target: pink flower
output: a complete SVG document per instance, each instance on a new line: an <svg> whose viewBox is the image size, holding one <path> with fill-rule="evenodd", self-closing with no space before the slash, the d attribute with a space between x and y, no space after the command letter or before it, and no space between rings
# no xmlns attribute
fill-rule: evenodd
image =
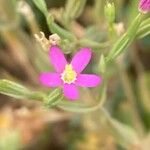
<svg viewBox="0 0 150 150"><path fill-rule="evenodd" d="M99 76L92 74L81 74L81 73L87 65L89 62L91 58L91 50L88 48L83 48L78 52L76 54L73 58L71 62L72 63L68 63L64 56L64 55L59 47L55 46L51 46L50 50L49 55L51 62L54 67L56 71L56 73L47 72L43 73L41 73L40 78L41 83L46 86L49 87L55 87L59 86L63 88L63 90L64 96L68 98L69 99L74 100L79 98L79 94L78 91L77 86L86 87L94 87L101 83L101 79Z"/></svg>
<svg viewBox="0 0 150 150"><path fill-rule="evenodd" d="M139 10L144 13L146 13L150 11L150 0L140 0L139 6Z"/></svg>

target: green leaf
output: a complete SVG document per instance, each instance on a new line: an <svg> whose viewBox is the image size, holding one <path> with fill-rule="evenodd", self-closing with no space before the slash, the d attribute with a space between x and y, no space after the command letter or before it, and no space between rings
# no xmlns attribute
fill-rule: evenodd
<svg viewBox="0 0 150 150"><path fill-rule="evenodd" d="M18 99L19 97L19 99L24 98L29 94L29 90L23 86L14 82L6 80L0 80L0 93L5 95L13 97Z"/></svg>
<svg viewBox="0 0 150 150"><path fill-rule="evenodd" d="M49 14L48 13L47 7L45 1L46 0L33 0L34 4L38 7L36 8L40 8L38 9L45 15Z"/></svg>
<svg viewBox="0 0 150 150"><path fill-rule="evenodd" d="M17 83L7 80L0 80L0 93L14 98L19 99L26 99L39 100L43 100L45 96L46 95L40 92L35 92L31 91L25 87Z"/></svg>
<svg viewBox="0 0 150 150"><path fill-rule="evenodd" d="M45 97L44 102L44 106L48 108L52 107L56 105L57 105L57 103L61 100L62 100L63 97L60 91L62 90L58 89L60 88L56 89L49 94L49 95Z"/></svg>
<svg viewBox="0 0 150 150"><path fill-rule="evenodd" d="M57 105L57 104L63 97L60 91L60 89L56 89L49 94L47 95L42 92L38 91L32 91L21 85L17 83L7 80L0 80L0 93L17 99L25 99L36 100L44 102L44 105L49 108L53 106Z"/></svg>
<svg viewBox="0 0 150 150"><path fill-rule="evenodd" d="M130 41L130 40L125 33L115 44L109 54L106 58L106 62L112 61L114 59L122 52L123 52L128 45L129 45Z"/></svg>
<svg viewBox="0 0 150 150"><path fill-rule="evenodd" d="M109 45L109 43L107 42L101 43L94 41L93 41L89 39L84 38L78 41L78 42L80 46L83 46L90 47L98 51L100 51L100 50L108 47Z"/></svg>
<svg viewBox="0 0 150 150"><path fill-rule="evenodd" d="M149 23L150 25L150 18L146 18L148 19L143 20L141 24L140 25L139 30L144 26L148 25Z"/></svg>
<svg viewBox="0 0 150 150"><path fill-rule="evenodd" d="M54 19L52 15L48 12L46 4L44 0L33 0L33 1L35 4L41 11L45 16L49 29L52 33L57 33L60 37L68 39L71 41L75 41L76 39L76 37L70 32L62 28L54 22Z"/></svg>
<svg viewBox="0 0 150 150"><path fill-rule="evenodd" d="M63 16L64 20L68 23L72 20L78 18L81 14L83 10L86 3L86 0L70 0L72 1L68 0L66 3L65 10L63 14Z"/></svg>
<svg viewBox="0 0 150 150"><path fill-rule="evenodd" d="M150 34L150 18L149 18L145 20L141 23L141 24L138 31L136 36L138 37L136 38L142 38Z"/></svg>
<svg viewBox="0 0 150 150"><path fill-rule="evenodd" d="M46 17L48 26L50 31L53 33L57 33L61 38L69 39L71 41L75 41L76 39L76 37L70 32L62 28L54 22L54 19L52 15L50 14L49 13Z"/></svg>
<svg viewBox="0 0 150 150"><path fill-rule="evenodd" d="M112 48L112 49L106 58L106 61L109 62L116 58L117 57L123 52L125 51L127 47L131 44L136 36L136 34L139 29L141 22L143 18L143 15L139 13L135 19L133 21L129 27L126 33L123 35L122 36L114 45Z"/></svg>
<svg viewBox="0 0 150 150"><path fill-rule="evenodd" d="M139 30L139 32L137 34L137 38L140 38L138 39L143 38L146 36L150 34L150 24L146 26L145 26Z"/></svg>
<svg viewBox="0 0 150 150"><path fill-rule="evenodd" d="M139 29L143 18L143 14L139 13L135 18L129 27L127 31L127 35L131 40L135 38L136 36L136 34Z"/></svg>

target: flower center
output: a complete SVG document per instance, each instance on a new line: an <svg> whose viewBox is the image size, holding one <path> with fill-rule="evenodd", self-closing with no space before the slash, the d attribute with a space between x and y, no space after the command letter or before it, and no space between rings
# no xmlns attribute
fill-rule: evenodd
<svg viewBox="0 0 150 150"><path fill-rule="evenodd" d="M67 64L65 67L65 69L61 75L61 79L62 79L64 83L66 83L70 84L75 82L77 74L76 73L73 69L71 64Z"/></svg>

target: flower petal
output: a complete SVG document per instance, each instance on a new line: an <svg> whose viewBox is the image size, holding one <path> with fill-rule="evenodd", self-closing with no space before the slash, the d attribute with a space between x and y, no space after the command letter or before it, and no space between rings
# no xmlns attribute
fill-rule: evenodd
<svg viewBox="0 0 150 150"><path fill-rule="evenodd" d="M60 76L60 74L56 73L42 73L39 78L40 82L44 85L50 87L56 87L61 85L62 83Z"/></svg>
<svg viewBox="0 0 150 150"><path fill-rule="evenodd" d="M146 13L150 11L150 0L140 0L139 5L139 10L144 13Z"/></svg>
<svg viewBox="0 0 150 150"><path fill-rule="evenodd" d="M71 62L71 64L74 70L78 73L79 73L86 67L89 62L91 58L91 50L88 48L83 48L78 52L76 53Z"/></svg>
<svg viewBox="0 0 150 150"><path fill-rule="evenodd" d="M51 63L53 64L57 72L61 73L61 71L62 73L64 69L66 64L67 64L67 62L64 55L61 50L58 46L51 46L49 54Z"/></svg>
<svg viewBox="0 0 150 150"><path fill-rule="evenodd" d="M79 95L77 87L73 84L64 84L63 88L64 94L64 96L71 100L73 100L78 99Z"/></svg>
<svg viewBox="0 0 150 150"><path fill-rule="evenodd" d="M78 75L76 82L76 85L84 87L94 87L101 83L102 81L101 77L97 76L98 75L86 74L82 74Z"/></svg>

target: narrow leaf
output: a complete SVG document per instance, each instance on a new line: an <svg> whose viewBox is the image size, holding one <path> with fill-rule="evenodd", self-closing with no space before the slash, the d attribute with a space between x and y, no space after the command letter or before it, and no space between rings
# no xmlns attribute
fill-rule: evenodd
<svg viewBox="0 0 150 150"><path fill-rule="evenodd" d="M45 0L33 0L33 1L38 8L44 15L48 14L47 6L46 5Z"/></svg>
<svg viewBox="0 0 150 150"><path fill-rule="evenodd" d="M19 99L27 99L36 100L40 100L40 101L44 99L45 96L46 95L40 92L37 92L31 91L25 87L17 83L7 80L0 80L0 93L14 98Z"/></svg>

